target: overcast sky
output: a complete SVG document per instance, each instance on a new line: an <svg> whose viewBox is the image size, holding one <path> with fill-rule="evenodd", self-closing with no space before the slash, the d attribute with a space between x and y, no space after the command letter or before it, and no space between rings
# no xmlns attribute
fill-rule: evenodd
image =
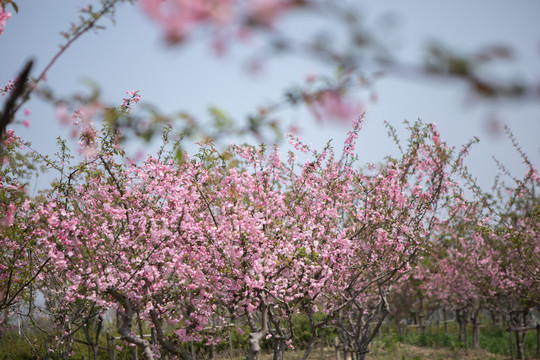
<svg viewBox="0 0 540 360"><path fill-rule="evenodd" d="M170 48L164 44L159 27L147 18L137 5L123 4L117 8L114 25L105 19L106 30L87 33L64 54L49 72L47 83L59 96L88 91L83 79L90 79L101 88L103 101L119 105L127 90L140 90L142 101L157 105L164 113L185 110L202 118L206 117L208 106L215 105L222 108L240 120L259 106L280 98L284 89L304 80L307 74L320 71L330 73L330 69L319 63L288 56L270 61L256 77L245 72L246 54L252 49L240 47L219 58L214 57L207 40L203 40L178 48ZM540 103L472 102L467 99L465 84L458 81L443 82L403 79L387 76L376 83L377 102L369 102L369 92L360 92L360 100L365 102L366 124L359 140L358 153L362 162L376 162L397 150L386 137L383 120L400 127L404 118L413 121L418 118L438 124L443 139L458 147L476 135L482 141L472 151L468 164L483 186L489 186L497 171L492 156L497 157L518 176L522 176L523 166L508 140L487 130L490 118L496 117L511 127L524 150L536 165L540 165ZM420 59L427 41L436 39L459 50L470 51L489 44L508 44L515 50L516 58L511 64L500 68L501 76L520 77L540 84L540 2L535 0L514 2L495 0L441 2L413 0L409 1L356 1L368 27L376 28L383 14L391 13L397 21L394 29L380 33L402 59L412 61ZM77 15L77 8L92 2L78 0L18 1L19 14L13 14L0 38L0 86L13 79L28 58L35 59L34 76L42 70L58 50L63 41L59 33L66 30ZM55 118L53 108L39 99L33 99L26 106L31 112L27 118L30 122L29 128L19 125L12 126L21 137L32 141L36 150L48 154L55 153L55 138L60 135L70 137ZM329 121L322 124L315 122L306 111L292 110L281 113L284 126L292 122L300 126L302 138L320 148L332 137L339 151L348 129L347 125ZM291 31L301 34L302 28L291 17L286 24Z"/></svg>

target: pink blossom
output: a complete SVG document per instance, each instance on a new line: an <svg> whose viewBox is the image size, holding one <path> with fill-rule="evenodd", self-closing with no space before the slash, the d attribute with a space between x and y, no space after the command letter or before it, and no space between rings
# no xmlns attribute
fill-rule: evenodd
<svg viewBox="0 0 540 360"><path fill-rule="evenodd" d="M0 7L0 35L4 34L3 33L6 22L12 15L11 12L6 12L5 10L1 5Z"/></svg>
<svg viewBox="0 0 540 360"><path fill-rule="evenodd" d="M164 28L170 42L182 42L185 38L189 36L196 26L204 23L208 23L218 26L222 26L228 22L232 15L234 2L231 0L202 0L198 1L186 0L143 0L140 3L144 11Z"/></svg>
<svg viewBox="0 0 540 360"><path fill-rule="evenodd" d="M317 99L316 103L311 106L318 120L335 120L343 122L350 122L362 112L362 105L358 103L354 103L354 101L350 99L346 99L343 95L336 91L326 91Z"/></svg>
<svg viewBox="0 0 540 360"><path fill-rule="evenodd" d="M130 96L128 98L124 98L123 101L122 105L120 107L121 110L127 113L129 113L134 109L134 105L132 104L136 104L140 102L141 96L138 90L136 91L129 91L125 92Z"/></svg>
<svg viewBox="0 0 540 360"><path fill-rule="evenodd" d="M335 155L331 148L315 149L298 137L290 136L289 162L281 162L279 149L244 145L231 147L228 154L240 162L241 166L208 166L208 160L220 158L222 154L209 142L201 142L198 155L180 163L151 156L139 166L103 153L102 161L81 167L82 176L75 176L67 196L55 195L36 205L38 214L32 224L32 235L41 241L40 252L51 257L51 271L44 275L62 283L58 288L66 305L81 299L105 307L123 308L125 301L111 297L110 291L115 290L137 305L142 319L150 322L149 313L155 309L169 327L168 332L177 340L215 342L218 338L205 329L212 319L223 316L219 309L230 308L238 314L258 314L265 307L280 321L299 311L331 311L341 302L335 298L348 288L365 310L359 315L364 317L375 313L381 290L390 290L401 274L410 271L416 253L425 251L439 219L437 210L442 195L432 190L431 183L446 184L448 164L449 152L445 145L408 149L402 160L391 159L368 175L354 165L347 151L352 153L363 119L357 118L345 143L343 156ZM97 135L92 123L92 110L83 108L74 115L81 129L81 145L85 151L97 151ZM370 280L396 273L384 281L388 289L381 289ZM308 159L298 165L295 154L300 153ZM411 192L423 185L428 191L416 190L417 196Z"/></svg>
<svg viewBox="0 0 540 360"><path fill-rule="evenodd" d="M305 78L307 83L314 83L317 79L317 74L313 73L308 73Z"/></svg>
<svg viewBox="0 0 540 360"><path fill-rule="evenodd" d="M280 14L288 9L291 5L291 1L287 0L253 0L248 3L248 17L250 21L262 26L267 27L271 27L276 19Z"/></svg>
<svg viewBox="0 0 540 360"><path fill-rule="evenodd" d="M90 159L94 159L98 154L97 144L95 143L81 142L78 144L82 146L79 149L79 154L88 160Z"/></svg>
<svg viewBox="0 0 540 360"><path fill-rule="evenodd" d="M67 104L61 103L56 107L56 118L64 125L71 125L72 123L72 116L68 113L68 109L66 105Z"/></svg>
<svg viewBox="0 0 540 360"><path fill-rule="evenodd" d="M12 81L10 80L7 85L3 88L0 88L0 92L2 95L3 96L10 93L15 87L16 81Z"/></svg>
<svg viewBox="0 0 540 360"><path fill-rule="evenodd" d="M11 203L7 206L6 216L0 221L0 226L5 227L13 225L14 215L16 208L15 204Z"/></svg>

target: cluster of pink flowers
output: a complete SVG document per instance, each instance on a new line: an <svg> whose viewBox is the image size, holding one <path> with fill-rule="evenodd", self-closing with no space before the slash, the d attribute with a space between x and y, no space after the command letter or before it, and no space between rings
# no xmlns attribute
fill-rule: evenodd
<svg viewBox="0 0 540 360"><path fill-rule="evenodd" d="M12 15L11 13L6 11L1 5L0 8L0 35L2 35L4 30L5 25L7 21L11 16Z"/></svg>
<svg viewBox="0 0 540 360"><path fill-rule="evenodd" d="M71 137L79 139L79 154L83 156L86 159L91 159L96 157L98 153L99 142L98 141L98 134L94 124L94 118L99 112L103 110L103 105L97 102L95 102L82 106L71 114L68 108L64 103L59 104L56 109L56 117L61 123L70 127L71 131Z"/></svg>
<svg viewBox="0 0 540 360"><path fill-rule="evenodd" d="M4 88L0 88L0 93L3 95L1 96L5 96L11 92L15 87L16 82L10 80L6 86Z"/></svg>
<svg viewBox="0 0 540 360"><path fill-rule="evenodd" d="M343 152L344 156L346 155L350 156L354 156L354 153L356 142L355 140L358 138L358 134L362 127L363 121L363 117L358 117L353 123L353 129L348 132L346 140L345 140Z"/></svg>
<svg viewBox="0 0 540 360"><path fill-rule="evenodd" d="M259 27L270 28L279 15L295 5L295 1L289 0L259 0L244 2L228 0L205 0L201 1L181 0L143 0L140 5L148 15L162 26L169 42L175 43L183 41L202 25L209 25L215 30L216 41L221 44L217 46L221 49L224 45L219 39L223 40L222 32L237 32L239 38L246 38L246 34L251 32L250 28Z"/></svg>
<svg viewBox="0 0 540 360"><path fill-rule="evenodd" d="M125 112L126 113L130 113L133 109L135 104L139 103L141 99L141 95L140 95L138 90L136 91L127 91L126 94L130 96L128 98L124 98L123 101L122 105L120 107L121 111Z"/></svg>

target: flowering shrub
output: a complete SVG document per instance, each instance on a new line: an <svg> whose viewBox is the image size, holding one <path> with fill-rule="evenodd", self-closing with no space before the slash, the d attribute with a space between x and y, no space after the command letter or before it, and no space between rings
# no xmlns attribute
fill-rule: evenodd
<svg viewBox="0 0 540 360"><path fill-rule="evenodd" d="M342 156L338 160L329 146L319 153L292 137L291 142L296 149L310 153L312 160L297 165L294 150L283 163L277 147L267 151L264 147L236 146L220 154L210 143L203 143L196 157L184 156L180 163L161 152L158 158L150 157L141 165L120 162L114 133L108 130L95 143L101 146L92 158L77 166L65 183L37 208L31 217L34 239L40 244L41 258L51 260L39 277L43 287L57 292L56 297L65 304L84 301L100 312L112 307L123 317L118 329L123 339L142 348L149 358L155 351L148 341L131 333L135 313L156 329L161 349L181 355L182 351L174 343L195 340L215 341L220 334L207 330L211 318L245 318L252 328L249 354L255 355L258 350L257 342L268 334L284 343L291 340L294 334L280 332L279 323L292 321L292 315L301 311L313 317L313 312L323 311L326 322L333 321L339 309L356 312L361 307L382 322L387 314L386 292L393 282L409 270L424 251L438 218L438 204L455 188L451 179L451 151L440 141L433 125L414 124L411 128L411 145L401 159L389 159L388 164L367 174L355 167L354 141L362 123L359 119L347 139ZM364 348L372 341L372 328L363 327L356 340ZM265 320L257 326L253 317L256 312ZM162 331L166 324L176 330L167 334Z"/></svg>

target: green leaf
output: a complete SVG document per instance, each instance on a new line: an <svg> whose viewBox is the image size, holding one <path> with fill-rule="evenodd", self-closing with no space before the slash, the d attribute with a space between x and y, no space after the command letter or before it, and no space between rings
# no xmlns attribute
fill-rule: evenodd
<svg viewBox="0 0 540 360"><path fill-rule="evenodd" d="M217 129L222 129L230 127L232 125L232 121L230 117L222 110L214 106L213 106L209 108L209 113L213 116L214 120L214 124Z"/></svg>
<svg viewBox="0 0 540 360"><path fill-rule="evenodd" d="M183 151L181 147L178 147L176 150L175 155L175 159L178 164L183 164L184 162L184 156Z"/></svg>

